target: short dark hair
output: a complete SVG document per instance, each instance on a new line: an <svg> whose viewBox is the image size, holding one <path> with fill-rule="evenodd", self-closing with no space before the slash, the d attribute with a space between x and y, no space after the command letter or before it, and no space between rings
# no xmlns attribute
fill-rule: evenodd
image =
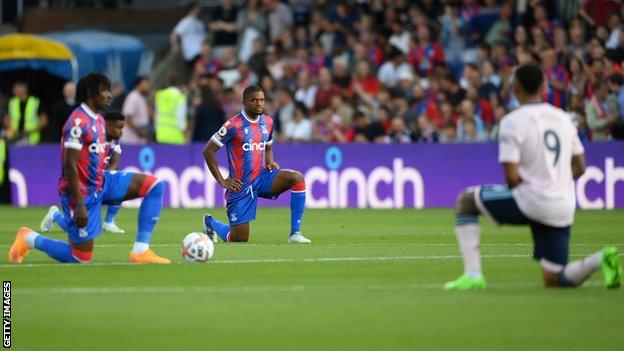
<svg viewBox="0 0 624 351"><path fill-rule="evenodd" d="M134 81L133 88L137 88L144 80L148 80L148 78L149 77L140 75L141 76L137 76Z"/></svg>
<svg viewBox="0 0 624 351"><path fill-rule="evenodd" d="M112 110L105 113L104 118L107 122L120 121L125 121L125 116L120 112L116 110Z"/></svg>
<svg viewBox="0 0 624 351"><path fill-rule="evenodd" d="M612 83L618 86L620 86L624 85L624 76L620 73L613 73L608 76L608 80Z"/></svg>
<svg viewBox="0 0 624 351"><path fill-rule="evenodd" d="M263 92L264 94L264 90L259 86L255 85L251 85L244 89L243 94L243 100L247 100L251 95L257 92Z"/></svg>
<svg viewBox="0 0 624 351"><path fill-rule="evenodd" d="M111 90L111 83L109 79L103 74L92 72L82 77L78 82L76 88L76 102L79 104L85 102L90 98L98 96L102 90Z"/></svg>
<svg viewBox="0 0 624 351"><path fill-rule="evenodd" d="M535 64L524 64L516 69L515 78L525 92L529 94L534 94L538 93L540 88L543 83L544 79L543 73L539 66Z"/></svg>

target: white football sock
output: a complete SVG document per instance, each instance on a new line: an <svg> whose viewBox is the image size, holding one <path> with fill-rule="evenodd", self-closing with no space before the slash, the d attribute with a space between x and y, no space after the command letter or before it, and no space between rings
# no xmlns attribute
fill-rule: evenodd
<svg viewBox="0 0 624 351"><path fill-rule="evenodd" d="M148 250L149 248L149 244L140 242L135 242L133 248L133 252L139 254L140 254Z"/></svg>
<svg viewBox="0 0 624 351"><path fill-rule="evenodd" d="M33 231L29 232L31 233L26 234L25 239L27 246L32 249L33 248L35 247L35 240L41 235Z"/></svg>
<svg viewBox="0 0 624 351"><path fill-rule="evenodd" d="M455 227L455 231L464 263L464 274L471 278L478 278L482 277L482 273L480 255L480 226L476 223L471 223L458 226Z"/></svg>
<svg viewBox="0 0 624 351"><path fill-rule="evenodd" d="M584 258L570 263L565 266L563 270L563 276L571 282L577 285L582 283L592 275L595 271L599 269L602 256L602 251L599 251Z"/></svg>

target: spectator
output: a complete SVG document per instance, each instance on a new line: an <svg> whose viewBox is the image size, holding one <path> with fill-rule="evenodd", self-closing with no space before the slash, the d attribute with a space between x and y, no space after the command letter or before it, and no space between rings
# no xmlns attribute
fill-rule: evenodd
<svg viewBox="0 0 624 351"><path fill-rule="evenodd" d="M614 50L622 47L624 39L624 34L622 30L622 24L620 15L617 13L613 13L609 15L608 25L610 32L609 36L604 46L608 49Z"/></svg>
<svg viewBox="0 0 624 351"><path fill-rule="evenodd" d="M517 49L518 48L522 48L527 49L529 45L529 40L526 28L521 25L519 25L515 27L514 34L514 43Z"/></svg>
<svg viewBox="0 0 624 351"><path fill-rule="evenodd" d="M471 100L465 99L460 106L460 118L457 124L457 140L461 142L483 141L487 139L484 123L479 115L475 113L475 105Z"/></svg>
<svg viewBox="0 0 624 351"><path fill-rule="evenodd" d="M533 12L535 24L534 28L538 28L542 30L546 36L548 41L552 41L554 34L555 28L559 27L559 23L557 20L551 21L549 18L548 13L544 5L540 4L534 7Z"/></svg>
<svg viewBox="0 0 624 351"><path fill-rule="evenodd" d="M610 129L618 120L617 99L609 93L609 88L607 82L601 80L594 83L593 87L594 95L586 102L585 109L585 115L587 119L587 123L592 133L592 140L607 140L610 135Z"/></svg>
<svg viewBox="0 0 624 351"><path fill-rule="evenodd" d="M583 4L579 10L579 15L584 19L592 26L599 27L605 25L606 22L610 13L614 13L619 11L621 7L621 3L619 1L611 0L585 0Z"/></svg>
<svg viewBox="0 0 624 351"><path fill-rule="evenodd" d="M309 119L307 109L302 103L296 103L294 112L293 117L293 121L285 126L285 138L287 141L300 142L306 142L311 141L312 137L312 124Z"/></svg>
<svg viewBox="0 0 624 351"><path fill-rule="evenodd" d="M396 118L392 120L392 128L389 137L391 143L403 144L412 143L414 140L412 131L406 127L404 120L400 118ZM432 129L435 131L435 129L431 128Z"/></svg>
<svg viewBox="0 0 624 351"><path fill-rule="evenodd" d="M391 47L388 55L388 61L381 65L378 72L378 79L381 84L388 88L394 87L398 83L399 77L401 74L413 76L412 69L409 64L405 61L405 57L400 50L394 47Z"/></svg>
<svg viewBox="0 0 624 351"><path fill-rule="evenodd" d="M312 110L314 107L317 89L318 89L316 85L312 83L310 75L306 71L300 73L298 79L298 87L299 87L295 93L295 101L303 103L307 110Z"/></svg>
<svg viewBox="0 0 624 351"><path fill-rule="evenodd" d="M333 80L336 85L345 91L350 87L351 83L351 75L348 69L346 60L340 58L336 58L333 63Z"/></svg>
<svg viewBox="0 0 624 351"><path fill-rule="evenodd" d="M563 27L558 27L554 29L553 48L557 56L558 62L562 62L565 57L569 54L568 39L567 33Z"/></svg>
<svg viewBox="0 0 624 351"><path fill-rule="evenodd" d="M201 103L197 108L195 113L194 124L192 139L193 142L207 142L211 136L215 134L226 120L225 114L217 98L212 90L209 86L201 86Z"/></svg>
<svg viewBox="0 0 624 351"><path fill-rule="evenodd" d="M291 9L285 4L277 0L263 0L264 7L268 14L269 33L271 42L274 43L279 39L284 31L289 30L293 23L293 15Z"/></svg>
<svg viewBox="0 0 624 351"><path fill-rule="evenodd" d="M558 64L556 54L553 49L549 49L540 53L541 63L541 67L544 73L545 83L548 86L544 93L543 100L548 102L553 105L560 108L565 109L568 103L567 88L569 84L568 74L565 68Z"/></svg>
<svg viewBox="0 0 624 351"><path fill-rule="evenodd" d="M386 135L385 131L382 125L378 122L374 122L365 114L361 112L357 112L354 117L354 126L351 132L351 140L358 143L367 143L371 142L380 143L384 143Z"/></svg>
<svg viewBox="0 0 624 351"><path fill-rule="evenodd" d="M61 141L62 134L62 129L69 116L76 107L75 96L75 84L72 82L67 82L63 87L63 100L55 104L52 111L50 122L48 126L49 130L50 142L57 143Z"/></svg>
<svg viewBox="0 0 624 351"><path fill-rule="evenodd" d="M439 136L434 125L430 121L425 115L420 115L417 120L418 132L417 141L421 143L437 143L439 140Z"/></svg>
<svg viewBox="0 0 624 351"><path fill-rule="evenodd" d="M187 98L180 88L181 84L179 77L176 75L169 76L169 84L167 88L157 91L155 95L155 139L157 143L172 144L185 144L188 139L187 102Z"/></svg>
<svg viewBox="0 0 624 351"><path fill-rule="evenodd" d="M578 57L584 58L588 50L587 48L586 35L585 29L582 23L578 20L572 21L569 29L570 37L570 43L568 46L570 52Z"/></svg>
<svg viewBox="0 0 624 351"><path fill-rule="evenodd" d="M9 100L8 107L8 116L5 120L7 132L7 138L10 143L21 145L35 145L41 143L41 131L48 125L48 118L42 107L38 98L29 94L29 88L27 83L23 81L17 81L13 87L13 97Z"/></svg>
<svg viewBox="0 0 624 351"><path fill-rule="evenodd" d="M536 53L539 53L550 48L550 44L549 41L548 36L545 30L536 26L531 29L531 36L533 40L532 51Z"/></svg>
<svg viewBox="0 0 624 351"><path fill-rule="evenodd" d="M238 12L236 20L236 29L240 35L238 38L237 47L239 61L248 62L251 57L256 53L256 48L254 48L254 42L257 40L262 40L267 29L266 13L259 7L258 0L248 0L245 8L243 8Z"/></svg>
<svg viewBox="0 0 624 351"><path fill-rule="evenodd" d="M108 105L108 110L113 111L120 111L127 96L127 94L122 84L118 82L111 84L111 101L109 107Z"/></svg>
<svg viewBox="0 0 624 351"><path fill-rule="evenodd" d="M295 102L292 93L286 88L281 87L277 91L275 102L275 108L276 110L273 117L275 122L275 129L278 134L283 134L286 130L287 126L293 122L294 118L295 106Z"/></svg>
<svg viewBox="0 0 624 351"><path fill-rule="evenodd" d="M237 15L238 11L236 7L233 5L232 0L219 0L219 6L213 10L211 21L209 23L209 27L213 34L213 45L218 48L225 46L229 47L231 46L235 46L237 42Z"/></svg>
<svg viewBox="0 0 624 351"><path fill-rule="evenodd" d="M219 59L214 57L213 52L212 46L207 40L202 43L200 55L196 61L194 69L194 73L197 75L206 73L212 75L217 75L222 68L222 64Z"/></svg>
<svg viewBox="0 0 624 351"><path fill-rule="evenodd" d="M343 96L338 94L331 97L330 101L330 105L328 108L333 114L339 116L341 121L343 125L347 125L351 124L353 118L354 112L353 106L352 108L350 104L345 103Z"/></svg>
<svg viewBox="0 0 624 351"><path fill-rule="evenodd" d="M408 57L409 62L420 77L426 77L431 74L435 63L444 63L445 59L444 52L440 43L432 40L429 27L425 24L420 24L417 28L417 42L411 48Z"/></svg>
<svg viewBox="0 0 624 351"><path fill-rule="evenodd" d="M506 2L501 6L500 11L500 17L490 28L485 37L486 42L491 45L498 42L504 42L505 44L509 44L511 34L512 26L511 19L513 15L513 6L511 2Z"/></svg>
<svg viewBox="0 0 624 351"><path fill-rule="evenodd" d="M482 141L483 137L478 133L476 123L476 119L468 117L466 118L462 118L459 123L458 126L457 141L462 142L471 142Z"/></svg>
<svg viewBox="0 0 624 351"><path fill-rule="evenodd" d="M569 78L568 85L567 89L571 95L578 95L585 96L585 87L587 83L587 78L585 72L585 66L582 60L575 55L568 56L567 69Z"/></svg>
<svg viewBox="0 0 624 351"><path fill-rule="evenodd" d="M390 37L388 43L393 46L397 48L405 55L409 54L410 48L410 41L411 37L407 27L403 25L399 22L393 22L391 25L392 33L393 33Z"/></svg>
<svg viewBox="0 0 624 351"><path fill-rule="evenodd" d="M354 76L349 88L349 92L353 98L363 101L371 104L379 90L379 82L376 76L371 71L369 63L364 60L360 60L357 64L355 69Z"/></svg>
<svg viewBox="0 0 624 351"><path fill-rule="evenodd" d="M330 106L332 96L339 95L343 93L339 87L333 83L332 77L330 71L326 68L321 68L319 76L319 86L315 96L314 111L316 112L321 111Z"/></svg>
<svg viewBox="0 0 624 351"><path fill-rule="evenodd" d="M346 138L344 131L344 124L339 115L335 114L334 115L330 109L326 109L320 112L320 118L317 119L313 126L313 134L314 138L313 140L327 143L346 142L351 140Z"/></svg>
<svg viewBox="0 0 624 351"><path fill-rule="evenodd" d="M149 92L149 82L148 78L144 76L140 76L135 81L134 87L125 100L121 111L126 116L126 121L120 141L122 144L144 144L150 141L152 130L148 103L145 95Z"/></svg>
<svg viewBox="0 0 624 351"><path fill-rule="evenodd" d="M189 7L189 12L183 19L182 18L174 28L170 36L171 51L175 53L181 50L182 56L186 62L192 65L201 52L201 46L206 38L206 33L204 24L199 18L201 11L201 6L196 3L192 3Z"/></svg>
<svg viewBox="0 0 624 351"><path fill-rule="evenodd" d="M448 72L443 78L441 82L441 91L445 96L446 100L455 108L463 101L466 95L466 91L460 86L452 72Z"/></svg>
<svg viewBox="0 0 624 351"><path fill-rule="evenodd" d="M619 113L618 118L611 128L611 134L614 139L619 140L624 140L624 76L620 73L611 73L608 78L608 84L612 93L617 97L618 105L618 111Z"/></svg>
<svg viewBox="0 0 624 351"><path fill-rule="evenodd" d="M329 24L327 27L329 33L330 31L333 35L332 41L334 45L341 47L345 46L348 33L352 30L359 17L356 11L350 11L345 1L338 1L329 11Z"/></svg>

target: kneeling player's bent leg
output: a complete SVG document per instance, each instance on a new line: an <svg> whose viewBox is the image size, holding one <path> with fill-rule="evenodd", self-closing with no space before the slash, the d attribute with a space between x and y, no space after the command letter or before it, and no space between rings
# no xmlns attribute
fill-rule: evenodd
<svg viewBox="0 0 624 351"><path fill-rule="evenodd" d="M71 245L66 242L50 238L40 234L31 229L26 227L21 227L17 232L16 239L9 252L9 260L13 263L21 263L24 257L30 249L36 249L45 253L50 257L55 260L62 263L86 263L90 261L92 257L93 240L77 244Z"/></svg>
<svg viewBox="0 0 624 351"><path fill-rule="evenodd" d="M290 208L291 210L291 235L300 232L306 200L306 192L305 179L302 173L293 170L283 169L285 170L280 170L270 186L270 194L276 196L288 190L291 190Z"/></svg>
<svg viewBox="0 0 624 351"><path fill-rule="evenodd" d="M147 174L130 172L124 172L106 173L105 183L107 187L104 203L116 203L140 197L144 197L139 209L137 236L130 257L130 262L147 263L170 263L169 260L158 256L149 249L154 228L158 221L162 207L162 202L165 190L165 183L160 181L156 177Z"/></svg>
<svg viewBox="0 0 624 351"><path fill-rule="evenodd" d="M546 287L572 287L580 285L599 269L603 254L602 250L588 256L583 259L568 263L568 251L570 227L557 228L539 224L533 224L531 227L534 240L534 258L539 260L543 275L544 283Z"/></svg>

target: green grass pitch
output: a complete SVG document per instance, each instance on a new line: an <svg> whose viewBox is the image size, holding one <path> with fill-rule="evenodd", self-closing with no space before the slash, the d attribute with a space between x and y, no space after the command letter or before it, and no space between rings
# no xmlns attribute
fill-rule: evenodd
<svg viewBox="0 0 624 351"><path fill-rule="evenodd" d="M624 348L624 289L604 290L600 273L579 289L542 289L538 264L531 260L532 244L527 227L494 227L483 221L482 249L484 269L490 287L484 292L442 292L441 284L461 274L461 262L453 233L451 209L409 210L307 210L303 230L314 242L306 247L286 244L289 227L289 209L258 209L258 219L253 223L250 244L217 244L213 260L206 264L185 263L180 256L180 242L186 233L201 230L201 210L164 210L154 236L154 251L175 261L168 266L126 264L136 228L136 210L122 209L117 222L129 234L103 234L97 241L93 264L80 266L57 264L40 252L31 252L20 267L6 264L6 255L19 225L38 226L47 209L0 207L0 244L5 256L0 268L1 279L13 282L13 349L22 350L418 350L616 350ZM624 211L578 211L571 244L572 260L612 243L624 251ZM224 209L216 209L213 213L223 220ZM57 227L51 236L65 238Z"/></svg>

